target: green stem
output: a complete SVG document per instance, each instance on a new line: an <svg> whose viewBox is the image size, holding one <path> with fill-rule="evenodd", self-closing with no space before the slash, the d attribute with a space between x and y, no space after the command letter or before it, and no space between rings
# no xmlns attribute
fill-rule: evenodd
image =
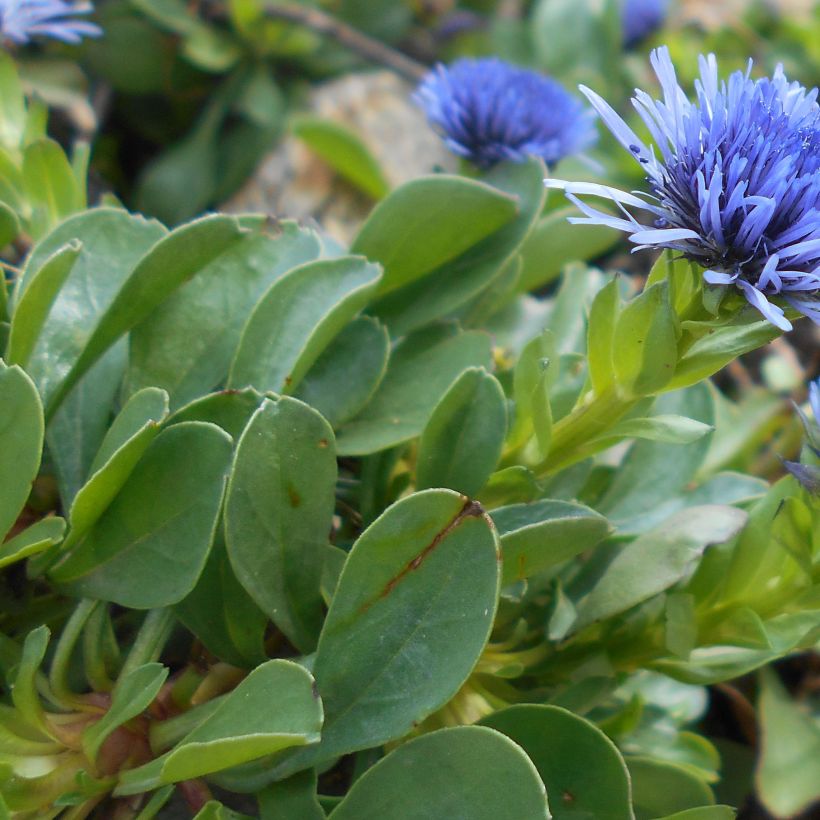
<svg viewBox="0 0 820 820"><path fill-rule="evenodd" d="M174 623L174 617L172 611L166 608L149 611L137 635L131 650L128 655L119 676L121 678L144 664L157 661L171 633Z"/></svg>
<svg viewBox="0 0 820 820"><path fill-rule="evenodd" d="M592 455L598 450L593 446L588 446L590 441L599 437L612 427L638 403L639 398L625 396L613 387L598 395L588 393L583 402L570 413L554 425L549 455L532 469L540 477L547 477Z"/></svg>
<svg viewBox="0 0 820 820"><path fill-rule="evenodd" d="M74 702L75 694L71 690L68 682L70 661L75 647L90 616L99 605L100 601L89 599L83 599L79 603L63 628L51 665L49 675L49 683L51 691L56 697L66 705L70 705Z"/></svg>

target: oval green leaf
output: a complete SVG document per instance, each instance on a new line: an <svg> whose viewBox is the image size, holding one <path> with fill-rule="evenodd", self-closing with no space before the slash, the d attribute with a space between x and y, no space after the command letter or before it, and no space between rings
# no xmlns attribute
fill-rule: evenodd
<svg viewBox="0 0 820 820"><path fill-rule="evenodd" d="M329 820L428 820L446 817L450 820L547 820L550 816L544 788L532 763L520 747L501 734L485 727L466 726L440 730L415 739L401 746L373 766L355 783L342 801L329 815Z"/></svg>

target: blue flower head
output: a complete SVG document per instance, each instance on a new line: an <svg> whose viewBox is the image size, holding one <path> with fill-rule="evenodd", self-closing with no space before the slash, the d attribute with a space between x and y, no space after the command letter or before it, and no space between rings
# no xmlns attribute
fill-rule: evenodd
<svg viewBox="0 0 820 820"><path fill-rule="evenodd" d="M820 378L809 384L809 400L816 426L820 427Z"/></svg>
<svg viewBox="0 0 820 820"><path fill-rule="evenodd" d="M25 44L35 37L45 37L59 40L68 43L78 43L83 36L99 36L102 32L98 25L82 20L72 19L77 15L84 15L94 10L90 2L69 3L62 0L0 0L0 38L19 44Z"/></svg>
<svg viewBox="0 0 820 820"><path fill-rule="evenodd" d="M621 9L622 35L624 47L631 48L662 27L666 19L669 4L668 0L623 0Z"/></svg>
<svg viewBox="0 0 820 820"><path fill-rule="evenodd" d="M580 152L595 142L594 112L587 109L557 82L533 71L514 66L496 58L461 59L448 66L439 65L429 73L417 90L414 99L424 110L428 119L442 134L448 147L455 153L467 158L480 167L487 168L503 160L522 161L528 156L542 157L550 167L566 156Z"/></svg>
<svg viewBox="0 0 820 820"><path fill-rule="evenodd" d="M563 188L586 216L571 221L607 225L628 232L637 246L672 249L704 268L706 283L735 287L774 325L787 331L792 325L771 298L780 298L820 325L820 109L816 101L818 92L787 81L780 66L771 78L752 80L749 71L733 73L726 81L719 81L715 56L700 57L700 79L695 83L696 101L691 103L679 86L667 48L654 51L650 58L664 94L661 101L638 89L632 102L656 144L649 148L603 99L589 89L581 88L617 139L643 167L652 194L643 197L597 184L547 181L549 187ZM576 195L597 195L615 202L623 213L622 219L596 210L578 199ZM627 208L644 214L641 222Z"/></svg>

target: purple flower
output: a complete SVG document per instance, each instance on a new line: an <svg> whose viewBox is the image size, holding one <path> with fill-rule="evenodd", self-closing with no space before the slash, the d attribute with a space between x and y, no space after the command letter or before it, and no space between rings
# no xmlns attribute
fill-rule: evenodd
<svg viewBox="0 0 820 820"><path fill-rule="evenodd" d="M439 65L430 72L418 88L413 98L424 110L428 119L442 134L448 147L455 153L467 158L480 167L487 168L503 160L522 161L528 156L542 157L550 167L567 155L578 153L591 145L597 137L593 121L594 113L586 108L557 82L536 72L514 66L496 58L459 59L449 66Z"/></svg>
<svg viewBox="0 0 820 820"><path fill-rule="evenodd" d="M644 168L651 191L645 198L601 185L547 180L548 187L562 188L586 216L571 221L607 225L627 232L637 246L672 249L703 267L706 283L735 287L774 325L787 331L792 325L771 298L780 298L820 325L820 109L817 104L817 88L809 91L795 82L789 84L780 66L771 78L751 80L750 71L733 73L726 81L719 81L715 56L700 57L700 80L695 82L696 102L689 101L679 85L666 47L653 52L650 58L663 90L662 102L637 89L633 103L656 144L649 148L603 99L589 89L581 88L617 139ZM577 195L597 195L617 203L624 218L612 217L578 200ZM643 212L651 223L640 222L626 207Z"/></svg>
<svg viewBox="0 0 820 820"><path fill-rule="evenodd" d="M820 378L819 378L809 384L809 400L816 426L820 427Z"/></svg>
<svg viewBox="0 0 820 820"><path fill-rule="evenodd" d="M625 47L631 48L657 30L664 24L667 14L669 4L668 0L623 0L621 12L623 42Z"/></svg>
<svg viewBox="0 0 820 820"><path fill-rule="evenodd" d="M69 43L78 43L83 36L95 37L102 33L100 27L87 21L72 19L75 15L87 14L93 11L93 5L89 2L70 3L63 0L0 0L0 34L3 39L19 44L25 44L35 37L46 37Z"/></svg>

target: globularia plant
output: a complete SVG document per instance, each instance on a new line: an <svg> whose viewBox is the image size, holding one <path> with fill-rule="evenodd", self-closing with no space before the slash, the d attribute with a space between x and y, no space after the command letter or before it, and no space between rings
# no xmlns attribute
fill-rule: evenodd
<svg viewBox="0 0 820 820"><path fill-rule="evenodd" d="M0 562L0 670L7 694L0 707L0 817L153 818L187 816L355 820L459 817L474 820L731 818L732 808L714 805L720 755L690 727L705 710L705 685L730 679L817 641L820 507L813 493L790 475L773 484L728 468L752 432L719 422L730 411L708 376L780 334L779 296L813 316L814 237L818 211L796 199L814 194L799 132L818 117L814 97L783 81L732 79L725 93L707 60L699 109L690 109L662 57L666 104L637 100L660 133L660 160L593 96L602 117L646 165L657 201L569 183L575 193L603 193L667 222L633 229L640 243L669 247L638 294L625 281L578 264L568 266L554 298L539 301L523 293L537 278L531 258L547 193L541 159L496 164L479 179L441 174L414 179L382 199L346 249L299 224L256 216L209 215L172 229L115 206L84 208L84 173L35 127L37 106L25 102L10 59L2 61L2 242L24 250L2 297L4 363L0 367ZM731 177L740 163L755 176L744 186ZM771 166L754 165L761 150L772 151ZM765 147L746 136L763 128ZM505 115L538 119L514 106Z"/></svg>

